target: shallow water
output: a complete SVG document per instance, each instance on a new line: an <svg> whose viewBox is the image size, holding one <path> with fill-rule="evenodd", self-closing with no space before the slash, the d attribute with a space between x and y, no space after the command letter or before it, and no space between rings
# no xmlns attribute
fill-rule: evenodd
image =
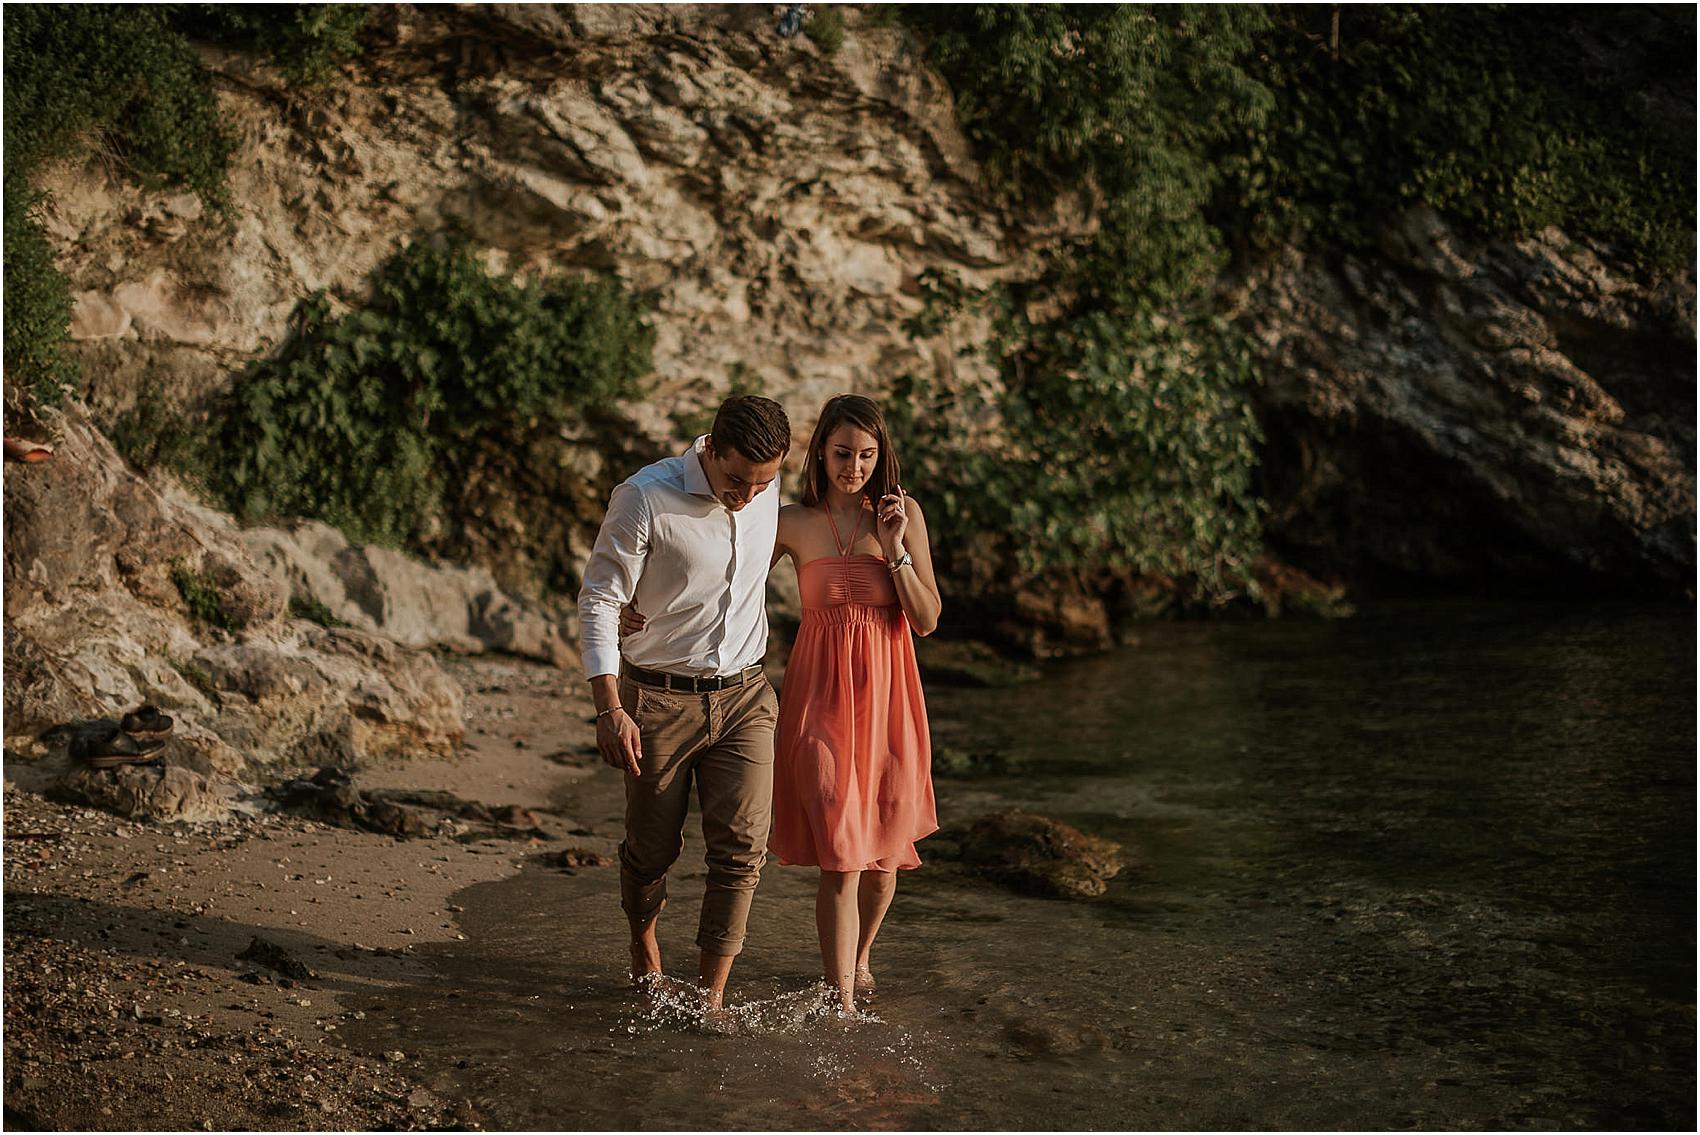
<svg viewBox="0 0 1700 1135"><path fill-rule="evenodd" d="M621 988L624 945L614 869L527 872L458 895L466 941L429 948L437 980L374 1003L354 1042L408 1050L448 1069L439 1087L470 1096L489 1127L587 1129L1689 1128L1694 1120L1695 666L1693 609L1441 603L1388 607L1342 623L1160 624L1116 654L1055 665L1040 682L1011 691L929 691L938 740L1007 754L1009 773L937 783L946 825L1015 803L1122 841L1134 863L1092 904L1028 899L967 877L941 857L905 876L874 960L881 989L870 1018L844 1022L819 1007L810 871L769 867L733 979L731 1027L713 1032L680 1001L643 1002ZM700 842L689 838L661 934L672 973L687 973L701 881ZM565 803L596 833L618 833L618 778L606 770Z"/></svg>

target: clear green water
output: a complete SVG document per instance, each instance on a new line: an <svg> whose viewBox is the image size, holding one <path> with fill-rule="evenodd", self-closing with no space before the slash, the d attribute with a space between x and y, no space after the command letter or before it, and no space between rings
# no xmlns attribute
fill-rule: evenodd
<svg viewBox="0 0 1700 1135"><path fill-rule="evenodd" d="M438 1087L471 1098L489 1127L559 1129L1691 1128L1695 1117L1695 610L1435 602L1374 610L1346 623L1160 624L1114 654L1054 665L1039 683L998 691L929 690L937 738L1007 752L1014 771L992 778L937 782L946 825L1015 803L1123 842L1133 864L1096 903L1065 903L1011 895L938 858L904 879L875 960L882 986L874 1021L838 1022L815 1009L811 872L769 867L731 990L739 1024L731 1036L705 1033L688 1013L635 1000L621 988L624 947L614 870L534 871L461 893L463 942L431 948L436 979L388 998L351 1040L415 1052L442 1069ZM674 906L662 924L670 971L688 973L702 872L694 835L674 876ZM598 833L619 832L618 779L606 769L568 800L572 814Z"/></svg>

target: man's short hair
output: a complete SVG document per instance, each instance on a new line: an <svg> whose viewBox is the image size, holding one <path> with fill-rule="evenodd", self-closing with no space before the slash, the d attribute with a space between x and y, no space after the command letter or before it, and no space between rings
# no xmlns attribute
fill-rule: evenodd
<svg viewBox="0 0 1700 1135"><path fill-rule="evenodd" d="M724 455L733 448L750 461L759 464L783 458L790 448L791 432L787 415L779 403L766 397L746 395L729 398L722 403L715 417L711 432L715 453Z"/></svg>

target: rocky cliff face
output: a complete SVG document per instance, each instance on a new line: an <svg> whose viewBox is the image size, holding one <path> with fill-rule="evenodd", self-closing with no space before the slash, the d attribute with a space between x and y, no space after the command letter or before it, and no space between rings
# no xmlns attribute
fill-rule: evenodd
<svg viewBox="0 0 1700 1135"><path fill-rule="evenodd" d="M358 304L373 268L412 236L455 230L487 248L491 265L519 273L606 268L656 297L656 386L646 402L626 408L642 431L669 442L680 432L673 415L712 405L733 379L787 399L802 437L823 399L841 390L877 390L902 370L932 373L967 365L946 349L912 343L898 325L920 305L911 293L919 270L948 267L974 283L1030 269L1031 251L1054 238L1059 224L1028 216L1015 226L987 204L945 91L897 30L861 27L829 58L803 37L779 39L765 6L469 6L380 9L375 48L325 90L294 91L242 56L217 56L221 107L241 140L230 183L239 213L229 225L207 220L192 197L150 195L107 179L97 164L59 170L52 180L51 227L77 300L73 327L97 414L109 418L131 403L152 376L180 403L227 382L233 366L284 339L295 304L317 287Z"/></svg>
<svg viewBox="0 0 1700 1135"><path fill-rule="evenodd" d="M1456 589L1482 586L1692 595L1695 554L1695 317L1692 278L1649 285L1555 229L1518 243L1474 247L1425 210L1388 225L1382 260L1332 260L1291 249L1243 282L1240 317L1264 346L1262 413L1269 441L1264 467L1271 505L1269 537L1290 559L1313 570L1349 579Z"/></svg>
<svg viewBox="0 0 1700 1135"><path fill-rule="evenodd" d="M945 91L905 34L849 9L843 50L827 57L804 37L778 38L767 6L466 6L380 8L370 50L324 89L294 89L245 56L212 54L222 109L241 142L231 175L234 218L204 216L195 198L137 190L94 161L50 170L50 227L76 298L73 329L95 424L108 424L143 397L187 408L286 337L298 302L319 287L351 306L366 299L371 269L417 235L467 233L496 268L522 273L602 268L655 295L656 379L646 400L609 411L634 441L617 460L581 437L538 438L493 454L463 489L492 524L462 552L512 590L504 537L546 532L581 563L607 488L644 455L676 448L695 417L735 383L783 399L802 441L823 398L842 390L877 392L904 370L956 383L992 377L972 351L974 327L917 343L903 331L920 271L944 268L973 286L1034 273L1047 249L1082 225L1074 200L1015 216L988 200ZM1392 219L1384 257L1340 260L1295 249L1228 282L1235 317L1263 343L1271 540L1290 559L1339 580L1537 581L1687 591L1694 567L1693 279L1652 286L1557 232L1517 244L1472 248L1430 216ZM564 658L572 632L478 598L487 581L460 579L452 602L406 596L401 567L386 599L367 580L382 554L343 547L311 528L244 544L250 567L351 622L414 643L483 644ZM1086 625L1070 639L1102 639L1103 597L1081 595ZM400 628L425 609L455 612L417 635ZM34 570L8 548L8 597ZM517 502L524 495L561 504L553 518ZM1066 621L1041 602L1019 617ZM132 682L103 701L144 692Z"/></svg>
<svg viewBox="0 0 1700 1135"><path fill-rule="evenodd" d="M126 769L130 812L203 818L233 800L238 783L255 780L268 766L353 761L374 754L452 751L462 735L460 688L426 655L360 630L326 627L289 615L290 588L256 565L235 525L168 487L152 485L128 469L106 439L77 411L59 421L60 442L53 460L8 475L5 482L6 677L5 720L7 759L63 760L71 731L81 724L119 716L145 701L167 706L175 722L161 774Z"/></svg>

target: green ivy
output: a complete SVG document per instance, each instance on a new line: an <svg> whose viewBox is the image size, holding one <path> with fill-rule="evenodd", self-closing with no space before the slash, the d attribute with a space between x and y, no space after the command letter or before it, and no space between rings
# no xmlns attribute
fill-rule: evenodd
<svg viewBox="0 0 1700 1135"><path fill-rule="evenodd" d="M972 308L994 327L990 352L1001 372L994 389L943 386L906 376L897 383L893 429L924 472L942 558L986 555L988 541L1026 578L1056 571L1089 576L1102 569L1168 575L1190 597L1217 606L1251 591L1250 565L1257 551L1262 507L1251 486L1260 432L1244 393L1256 375L1252 349L1243 336L1215 317L1181 318L1087 310L1069 318L1037 324L1003 289L974 294L934 272L921 278L926 308L908 329L918 336ZM966 442L975 423L999 422L997 439ZM952 566L966 578L976 577L966 564Z"/></svg>
<svg viewBox="0 0 1700 1135"><path fill-rule="evenodd" d="M336 60L357 54L360 49L358 34L371 17L371 8L362 4L187 4L174 6L173 25L190 38L208 40L270 58L291 78L300 82L316 82L328 77Z"/></svg>
<svg viewBox="0 0 1700 1135"><path fill-rule="evenodd" d="M279 355L241 376L215 418L221 460L209 479L235 513L249 520L302 515L322 519L356 539L401 546L419 541L439 519L443 471L454 467L456 450L477 435L515 430L533 420L566 421L597 404L634 394L638 378L649 371L654 333L644 321L644 305L613 279L562 279L523 284L485 273L469 246L416 241L382 267L374 305L337 317L322 292L303 304L300 332Z"/></svg>
<svg viewBox="0 0 1700 1135"><path fill-rule="evenodd" d="M1323 252L1371 243L1390 214L1421 201L1481 235L1518 236L1558 223L1573 235L1599 238L1655 270L1691 265L1694 239L1694 14L1686 9L1471 5L1030 5L899 5L898 17L924 37L928 58L953 88L958 113L995 191L1012 202L1044 203L1072 191L1091 209L1092 233L1057 250L1037 281L972 294L936 275L923 281L927 307L908 327L916 337L933 337L971 308L997 328L986 353L999 374L995 390L951 394L908 378L897 385L898 417L937 475L944 508L934 510L947 549L1001 542L1010 565L1030 574L1118 567L1167 575L1195 599L1214 604L1256 590L1249 576L1264 507L1252 490L1260 435L1246 395L1257 376L1254 352L1241 334L1216 317L1212 288L1233 249L1306 235Z"/></svg>
<svg viewBox="0 0 1700 1135"><path fill-rule="evenodd" d="M1692 10L1648 6L1372 5L1341 7L1336 43L1333 5L1306 5L1275 8L1275 25L1245 66L1275 97L1278 110L1221 151L1228 179L1214 212L1225 229L1259 242L1280 242L1296 227L1332 244L1367 245L1388 214L1417 203L1429 204L1482 237L1516 237L1558 224L1573 236L1598 237L1650 270L1680 269L1692 262L1694 241L1695 150L1694 135L1695 23Z"/></svg>
<svg viewBox="0 0 1700 1135"><path fill-rule="evenodd" d="M1097 204L1094 234L1060 249L1037 282L976 295L935 274L923 279L927 307L908 327L915 336L933 336L969 308L990 317L995 331L987 353L1000 375L995 391L948 392L911 379L898 384L898 429L927 464L942 546L982 557L989 537L1012 567L1029 577L1059 571L1078 576L1101 568L1170 574L1179 588L1206 603L1221 604L1251 589L1250 564L1259 547L1260 503L1251 489L1259 431L1244 394L1256 371L1242 336L1210 313L1209 287L1227 259L1223 241L1204 213L1221 180L1213 150L1264 120L1273 100L1239 65L1269 21L1259 9L1246 7L989 5L904 8L904 18L930 35L929 57L949 81L996 190L1014 199L1047 199L1067 185ZM995 439L975 426L996 421Z"/></svg>
<svg viewBox="0 0 1700 1135"><path fill-rule="evenodd" d="M75 369L64 357L70 314L68 294L36 215L43 199L30 182L41 161L69 154L96 132L123 166L145 184L185 185L216 204L224 201L223 171L232 143L218 119L208 79L187 41L170 29L166 10L143 5L9 5L4 13L5 277L7 308L4 357L9 379L27 385L38 402L57 403L64 385L75 381Z"/></svg>

